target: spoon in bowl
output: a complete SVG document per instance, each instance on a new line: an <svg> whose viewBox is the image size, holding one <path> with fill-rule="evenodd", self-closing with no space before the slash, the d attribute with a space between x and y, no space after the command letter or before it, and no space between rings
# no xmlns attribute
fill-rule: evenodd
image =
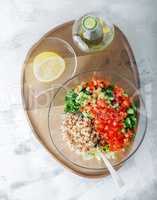
<svg viewBox="0 0 157 200"><path fill-rule="evenodd" d="M124 182L120 176L119 176L114 168L111 164L109 160L107 158L105 154L106 153L99 152L98 151L97 156L103 160L107 168L110 173L117 188L119 190L124 186Z"/></svg>

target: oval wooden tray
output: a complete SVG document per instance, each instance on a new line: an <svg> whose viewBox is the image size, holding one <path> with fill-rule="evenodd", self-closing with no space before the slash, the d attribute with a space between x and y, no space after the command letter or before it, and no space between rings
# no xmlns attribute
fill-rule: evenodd
<svg viewBox="0 0 157 200"><path fill-rule="evenodd" d="M66 167L73 171L75 173L82 176L96 178L104 176L109 173L105 171L96 172L94 173L89 170L79 167L73 164L68 163L65 159L58 154L51 142L49 134L48 125L48 109L51 98L53 94L51 93L47 95L50 95L49 101L45 105L45 101L42 97L38 98L35 98L35 95L43 91L52 87L52 84L42 84L35 79L32 72L32 62L35 56L45 48L43 42L46 38L53 37L58 37L63 39L70 43L74 49L76 53L78 61L78 65L77 72L79 72L90 68L91 69L96 67L101 68L103 67L107 70L112 70L127 77L128 79L138 87L140 83L138 71L133 53L129 44L124 34L120 31L118 27L115 27L115 37L111 44L107 47L104 51L91 54L87 54L80 51L74 44L72 40L72 27L73 21L70 21L59 26L55 28L50 31L39 40L29 51L27 55L23 66L21 84L22 97L24 109L29 123L31 127L33 132L44 146L50 153L55 158Z"/></svg>

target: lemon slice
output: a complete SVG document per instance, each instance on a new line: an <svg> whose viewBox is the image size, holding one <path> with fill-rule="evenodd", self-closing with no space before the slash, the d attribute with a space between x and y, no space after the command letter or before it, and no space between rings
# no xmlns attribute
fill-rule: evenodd
<svg viewBox="0 0 157 200"><path fill-rule="evenodd" d="M33 65L33 69L34 75L36 78L38 80L42 82L50 82L55 80L61 76L65 69L65 62L63 58L57 54L53 52L42 52L34 58Z"/></svg>

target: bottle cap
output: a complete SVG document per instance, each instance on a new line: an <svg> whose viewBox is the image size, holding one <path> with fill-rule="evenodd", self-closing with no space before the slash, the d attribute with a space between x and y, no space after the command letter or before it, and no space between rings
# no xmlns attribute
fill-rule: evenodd
<svg viewBox="0 0 157 200"><path fill-rule="evenodd" d="M82 20L82 27L86 30L94 30L97 26L97 21L96 17L92 16L85 16Z"/></svg>

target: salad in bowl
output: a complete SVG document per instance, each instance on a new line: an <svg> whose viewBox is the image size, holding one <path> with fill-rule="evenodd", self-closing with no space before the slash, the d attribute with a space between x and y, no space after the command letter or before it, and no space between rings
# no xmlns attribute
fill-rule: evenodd
<svg viewBox="0 0 157 200"><path fill-rule="evenodd" d="M105 168L100 156L100 152L104 153L114 166L121 164L134 154L142 142L145 134L147 122L145 107L142 99L136 87L126 78L109 71L103 70L92 70L92 71L80 73L67 81L56 91L49 110L49 127L51 140L59 153L70 162L79 166L96 170L101 170Z"/></svg>

